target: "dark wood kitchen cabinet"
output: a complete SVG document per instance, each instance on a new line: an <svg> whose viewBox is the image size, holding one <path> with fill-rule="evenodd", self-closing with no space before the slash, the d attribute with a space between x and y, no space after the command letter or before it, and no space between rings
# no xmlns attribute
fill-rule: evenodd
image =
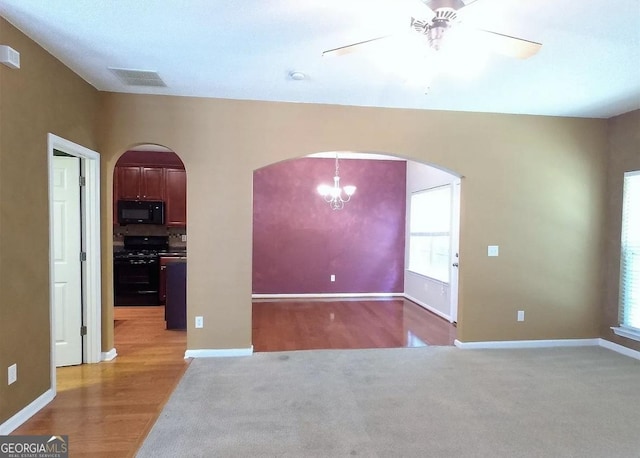
<svg viewBox="0 0 640 458"><path fill-rule="evenodd" d="M165 186L166 206L165 210L166 214L165 221L166 225L172 227L186 227L186 171L183 169L177 169L167 168L165 171Z"/></svg>
<svg viewBox="0 0 640 458"><path fill-rule="evenodd" d="M165 169L161 167L123 166L117 167L116 200L131 200L162 201L165 199Z"/></svg>
<svg viewBox="0 0 640 458"><path fill-rule="evenodd" d="M160 256L159 261L159 297L160 303L164 304L166 302L167 294L167 266L172 263L177 262L186 262L186 257L184 256L174 257L176 256Z"/></svg>
<svg viewBox="0 0 640 458"><path fill-rule="evenodd" d="M186 173L183 163L174 152L126 151L117 162L114 173L114 183L113 192L114 200L113 211L114 223L117 223L117 200L128 200L165 201L165 226L170 227L186 227Z"/></svg>

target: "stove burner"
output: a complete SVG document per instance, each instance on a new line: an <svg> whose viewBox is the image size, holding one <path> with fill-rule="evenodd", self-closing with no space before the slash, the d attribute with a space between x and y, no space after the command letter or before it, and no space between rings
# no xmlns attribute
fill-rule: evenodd
<svg viewBox="0 0 640 458"><path fill-rule="evenodd" d="M114 252L114 259L152 259L158 257L158 252L151 250L125 250L121 251Z"/></svg>

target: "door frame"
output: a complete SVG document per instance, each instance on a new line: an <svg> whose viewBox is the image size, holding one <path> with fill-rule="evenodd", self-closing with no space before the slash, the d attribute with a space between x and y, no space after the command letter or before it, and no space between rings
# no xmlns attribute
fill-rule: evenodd
<svg viewBox="0 0 640 458"><path fill-rule="evenodd" d="M457 177L451 182L452 190L452 202L451 213L452 219L451 223L450 240L451 245L449 295L450 293L450 322L454 323L458 322L459 281L459 265L460 261L459 256L460 234L460 217L461 209L460 205L461 193L461 178Z"/></svg>
<svg viewBox="0 0 640 458"><path fill-rule="evenodd" d="M54 220L53 203L53 164L54 150L58 150L81 159L80 170L86 181L86 185L81 188L81 217L82 245L86 255L86 262L82 262L82 305L83 325L87 327L87 333L83 338L83 363L96 363L101 361L101 261L100 230L100 155L96 152L50 133L47 140L49 227L49 301L51 352L50 358L51 366L51 389L56 393L55 336L55 310L53 302L54 294L54 264L53 241Z"/></svg>

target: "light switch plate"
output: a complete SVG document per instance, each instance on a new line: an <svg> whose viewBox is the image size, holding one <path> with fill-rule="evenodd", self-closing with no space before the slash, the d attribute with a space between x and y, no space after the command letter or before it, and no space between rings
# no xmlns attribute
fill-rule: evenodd
<svg viewBox="0 0 640 458"><path fill-rule="evenodd" d="M195 328L203 328L203 317L201 316L196 316L195 319Z"/></svg>
<svg viewBox="0 0 640 458"><path fill-rule="evenodd" d="M8 385L10 385L15 382L17 381L17 364L14 364L8 367Z"/></svg>
<svg viewBox="0 0 640 458"><path fill-rule="evenodd" d="M499 246L495 245L490 245L489 247L488 245L487 255L490 257L495 257L499 256Z"/></svg>

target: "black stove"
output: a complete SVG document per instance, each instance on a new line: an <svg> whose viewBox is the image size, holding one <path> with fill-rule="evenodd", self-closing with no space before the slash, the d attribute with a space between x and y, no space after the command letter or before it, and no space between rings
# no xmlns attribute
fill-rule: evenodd
<svg viewBox="0 0 640 458"><path fill-rule="evenodd" d="M159 305L159 267L158 263L159 253L168 252L168 236L124 236L124 247L114 250L114 305Z"/></svg>
<svg viewBox="0 0 640 458"><path fill-rule="evenodd" d="M135 257L148 258L156 255L160 252L163 252L168 250L169 245L167 236L125 236L123 247L114 252L114 257L121 258L130 258Z"/></svg>

